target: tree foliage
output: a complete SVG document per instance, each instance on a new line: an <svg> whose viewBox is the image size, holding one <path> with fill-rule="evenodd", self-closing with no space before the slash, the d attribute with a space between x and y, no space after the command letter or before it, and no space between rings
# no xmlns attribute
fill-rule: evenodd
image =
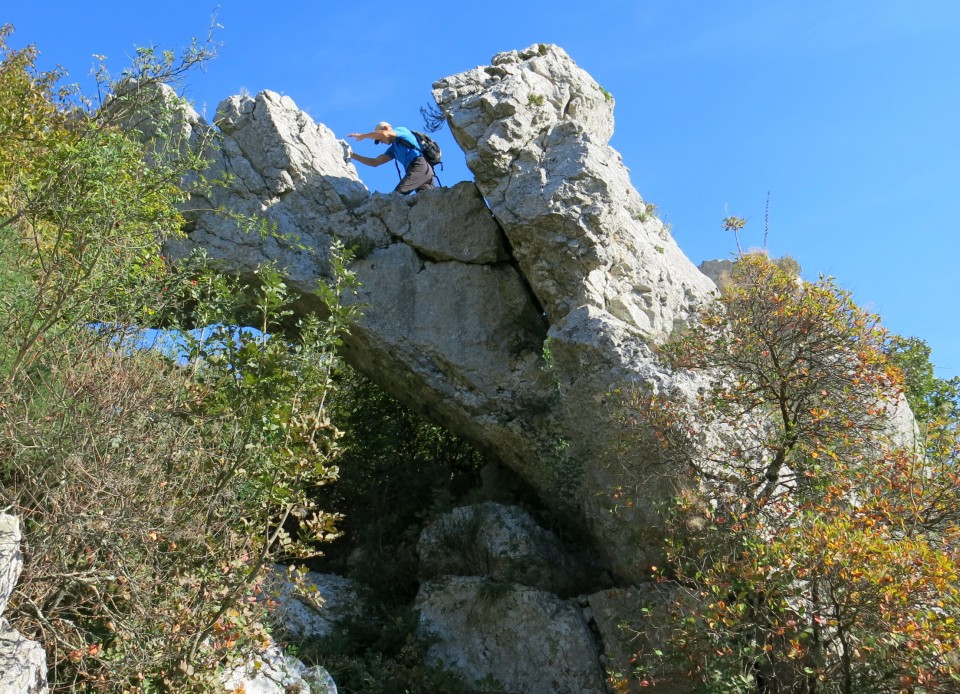
<svg viewBox="0 0 960 694"><path fill-rule="evenodd" d="M903 337L897 336L891 341L889 357L903 372L905 383L905 394L914 413L921 424L944 418L956 420L960 415L960 377L941 379L935 376L934 366L931 360L931 349L924 341L914 337Z"/></svg>
<svg viewBox="0 0 960 694"><path fill-rule="evenodd" d="M740 255L718 302L703 313L702 322L665 348L664 356L673 366L710 372L713 384L692 401L640 393L631 405L639 417L654 428L661 455L697 480L678 500L667 568L658 577L692 590L696 607L678 603L672 642L684 665L709 692L954 692L960 681L960 625L960 585L957 574L960 545L960 495L956 420L926 427L920 440L902 431L896 446L887 436L903 375L888 359L889 339L874 316L862 311L829 279L805 284L761 255ZM650 663L649 654L639 654L639 663Z"/></svg>
<svg viewBox="0 0 960 694"><path fill-rule="evenodd" d="M900 385L900 374L885 358L888 337L876 317L859 309L848 295L827 278L813 284L803 282L759 253L740 257L727 284L722 289L721 300L703 314L699 323L663 349L664 358L676 368L713 371L717 380L695 403L696 418L667 405L660 409L660 428L675 449L696 462L698 472L750 502L751 511L780 494L802 494L823 468L842 455L859 452L875 441L892 406L891 396ZM685 431L669 421L671 409L689 426Z"/></svg>
<svg viewBox="0 0 960 694"><path fill-rule="evenodd" d="M124 90L109 81L99 85L111 95L111 115L151 106L159 122L150 134L120 127L123 121L89 108L75 86L61 86L63 73L37 73L33 68L35 49L7 50L5 40L12 30L6 26L0 34L0 103L3 107L0 123L0 230L5 231L2 243L4 284L9 290L0 297L0 325L6 338L0 358L6 360L7 388L34 357L39 342L59 325L86 320L124 324L149 322L149 315L166 303L155 291L167 270L160 254L161 242L179 233L182 222L177 205L190 191L185 186L188 176L205 168L199 150L183 148L167 137L168 126L178 115L178 106L164 108L156 102L156 86L211 58L213 45L191 48L179 63L167 54L161 63L151 61L152 51L140 51L136 68L124 75Z"/></svg>
<svg viewBox="0 0 960 694"><path fill-rule="evenodd" d="M217 691L220 671L263 643L267 633L260 583L276 560L303 558L337 535L337 516L317 508L305 492L336 479L339 432L329 419L328 402L339 337L352 316L338 301L351 282L336 248L332 255L336 286L318 288L330 318L303 320L289 331L291 296L275 268L262 267L255 287L218 273L202 258L173 267L162 255L162 242L180 233L179 205L206 165L199 153L170 137L168 127L182 115L178 102L158 101L159 86L211 57L211 44L195 44L180 57L147 49L139 51L134 67L115 82L101 71L103 102L87 102L74 87L58 87L62 74L34 72L34 49L9 50L9 27L0 32L0 322L6 336L0 351L0 486L4 507L24 520L26 564L5 615L18 630L46 647L52 691ZM143 349L138 338L161 317L179 316L188 355L184 360ZM241 314L256 331L231 329ZM149 127L132 116L149 109Z"/></svg>

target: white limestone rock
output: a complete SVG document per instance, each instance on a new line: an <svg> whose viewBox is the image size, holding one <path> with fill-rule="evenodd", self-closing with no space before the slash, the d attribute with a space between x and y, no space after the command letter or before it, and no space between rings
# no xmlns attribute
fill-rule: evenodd
<svg viewBox="0 0 960 694"><path fill-rule="evenodd" d="M10 626L6 619L0 618L0 694L44 694L48 693L46 654L39 643L29 640Z"/></svg>
<svg viewBox="0 0 960 694"><path fill-rule="evenodd" d="M235 170L248 191L288 206L292 212L309 215L319 209L328 214L357 206L368 197L368 191L358 179L355 168L344 160L340 144L330 129L321 124L317 124L288 97L265 90L255 97L235 96L226 99L218 106L215 124L221 129L228 165L246 162ZM295 193L291 200L276 199L286 193Z"/></svg>
<svg viewBox="0 0 960 694"><path fill-rule="evenodd" d="M12 627L6 619L0 617L0 694L44 694L48 691L46 654L40 644L26 638ZM0 513L0 616L4 611L23 569L22 539L19 518L5 513Z"/></svg>
<svg viewBox="0 0 960 694"><path fill-rule="evenodd" d="M581 305L592 305L639 329L650 339L661 341L708 299L713 286L680 251L664 227L633 188L619 154L606 145L613 131L613 99L559 47L539 44L522 51L498 54L489 65L441 80L434 84L434 94L467 158L481 191L511 242L513 253L553 324Z"/></svg>
<svg viewBox="0 0 960 694"><path fill-rule="evenodd" d="M630 186L627 171L607 142L612 132L612 99L558 47L540 47L496 56L491 66L446 79L437 85L438 100L476 173L478 186L466 183L413 196L365 194L352 166L344 163L342 145L298 110L290 99L269 93L228 99L219 108L220 145L209 176L231 171L232 184L188 205L188 240L169 246L170 256L181 257L198 245L230 270L251 279L258 264L271 260L284 269L288 286L304 294L303 309L318 308L308 293L328 274L327 259L334 237L357 251L353 268L363 288L355 298L365 313L345 339L344 354L351 363L412 408L479 445L549 497L587 481L568 501L595 537L599 550L621 578L635 574L648 550L632 541L645 535L646 527L618 527L602 503L615 475L598 460L610 440L610 412L596 405L624 382L672 380L653 357L648 343L662 340L704 300L714 286L689 263ZM234 223L202 210L219 207L263 217L288 239L241 232ZM543 359L548 336L554 362ZM209 127L197 120L195 140Z"/></svg>
<svg viewBox="0 0 960 694"><path fill-rule="evenodd" d="M309 667L297 659L287 655L277 646L273 645L253 656L244 664L224 672L221 681L226 694L337 694L337 688L333 679L325 669L319 666Z"/></svg>
<svg viewBox="0 0 960 694"><path fill-rule="evenodd" d="M362 619L367 615L368 609L361 596L361 587L354 581L337 575L307 572L302 587L289 580L285 567L277 566L267 589L276 604L271 611L271 618L288 641L299 642L327 637L333 633L337 625L349 620Z"/></svg>
<svg viewBox="0 0 960 694"><path fill-rule="evenodd" d="M430 643L426 658L428 663L454 672L474 683L492 677L505 691L529 694L603 694L606 690L594 639L578 605L570 601L564 601L545 591L476 577L448 577L422 583L415 605L420 612L420 632Z"/></svg>
<svg viewBox="0 0 960 694"><path fill-rule="evenodd" d="M0 513L0 615L5 611L9 598L15 587L23 567L23 556L20 545L22 538L18 517Z"/></svg>

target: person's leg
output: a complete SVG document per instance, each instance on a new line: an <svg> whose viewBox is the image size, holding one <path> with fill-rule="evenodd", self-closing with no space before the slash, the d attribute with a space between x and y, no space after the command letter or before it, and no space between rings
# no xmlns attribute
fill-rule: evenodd
<svg viewBox="0 0 960 694"><path fill-rule="evenodd" d="M434 172L430 166L423 157L417 157L411 164L402 180L396 186L395 191L405 195L415 191L422 191L432 189L433 185Z"/></svg>

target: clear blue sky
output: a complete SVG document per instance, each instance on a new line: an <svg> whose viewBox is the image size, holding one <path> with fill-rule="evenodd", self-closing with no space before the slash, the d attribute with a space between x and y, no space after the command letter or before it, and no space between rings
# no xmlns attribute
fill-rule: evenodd
<svg viewBox="0 0 960 694"><path fill-rule="evenodd" d="M151 45L178 50L205 33L215 12L221 57L190 78L186 95L210 119L222 98L269 89L286 95L341 137L356 130L369 131L378 120L419 126L419 107L431 103L432 81L486 63L496 53L542 42L559 44L616 99L616 131L611 144L620 152L642 197L655 205L692 261L728 257L736 247L719 225L725 215L747 217L744 245L762 246L769 190L769 251L798 258L807 279L830 274L864 306L879 313L888 329L929 342L939 377L960 375L960 267L960 48L960 0L673 0L444 3L293 2L257 3L221 0L219 7L196 0L156 3L7 1L0 20L17 28L10 45L35 44L42 52L41 67L64 66L73 81L88 83L93 53L106 55L114 72L126 66L135 46ZM439 134L447 165L441 181L447 185L471 177L448 131ZM397 175L388 165L376 170L357 165L370 189L388 191ZM356 150L374 155L376 146L363 141ZM421 34L414 22L418 16L430 20Z"/></svg>

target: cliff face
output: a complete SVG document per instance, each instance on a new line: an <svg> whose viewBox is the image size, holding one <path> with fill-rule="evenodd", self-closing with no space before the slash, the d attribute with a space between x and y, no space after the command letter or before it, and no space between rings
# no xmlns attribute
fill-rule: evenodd
<svg viewBox="0 0 960 694"><path fill-rule="evenodd" d="M609 393L625 385L694 388L696 384L661 367L650 351L708 300L715 285L686 258L631 184L620 156L607 143L613 131L613 99L557 46L540 45L495 56L491 64L437 81L433 93L477 181L412 196L369 194L331 131L299 111L291 100L266 91L255 98L230 97L218 109L219 136L194 113L187 113L183 128L197 146L209 147L214 162L210 175L232 173L231 185L189 205L189 238L168 249L174 258L199 245L233 272L246 274L268 259L286 269L288 285L308 293L325 276L329 249L335 237L359 251L352 268L360 279L364 315L346 341L345 356L352 364L411 407L477 444L552 498L565 499L613 571L624 579L640 578L658 543L658 521L651 504L666 492L652 487L632 491L647 502L613 515L610 490L636 483L629 470L608 454L617 432L616 403ZM235 224L204 210L215 206L266 218L280 233L298 237L300 245L238 230Z"/></svg>

